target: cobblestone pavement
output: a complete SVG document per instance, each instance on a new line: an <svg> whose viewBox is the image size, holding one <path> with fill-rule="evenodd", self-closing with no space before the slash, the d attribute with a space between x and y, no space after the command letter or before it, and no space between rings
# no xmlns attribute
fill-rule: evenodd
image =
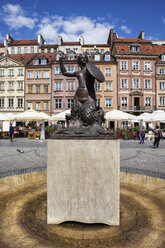
<svg viewBox="0 0 165 248"><path fill-rule="evenodd" d="M33 140L29 140L25 138L17 138L11 144L9 140L0 140L0 177L2 177L29 172L38 171L42 171L46 170L46 147L47 141ZM121 140L121 150L120 154L121 166L121 171L129 172L139 174L143 174L164 179L165 179L165 140L160 141L159 149L153 149L152 147L153 141L146 141L145 144L139 144L139 141L131 140L129 141ZM22 150L23 152L22 154L16 149Z"/></svg>

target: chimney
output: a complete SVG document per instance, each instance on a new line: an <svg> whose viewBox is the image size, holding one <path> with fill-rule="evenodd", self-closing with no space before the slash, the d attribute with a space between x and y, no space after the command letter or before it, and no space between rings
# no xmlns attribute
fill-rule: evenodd
<svg viewBox="0 0 165 248"><path fill-rule="evenodd" d="M144 40L145 39L145 35L144 31L141 31L138 37L139 39L143 39Z"/></svg>
<svg viewBox="0 0 165 248"><path fill-rule="evenodd" d="M38 43L40 46L44 44L45 42L45 41L42 35L40 34L38 34Z"/></svg>
<svg viewBox="0 0 165 248"><path fill-rule="evenodd" d="M79 39L80 45L84 45L84 37L81 35Z"/></svg>
<svg viewBox="0 0 165 248"><path fill-rule="evenodd" d="M115 34L113 29L110 29L109 37L108 38L107 42L110 46L111 47L113 42L117 37L116 32Z"/></svg>
<svg viewBox="0 0 165 248"><path fill-rule="evenodd" d="M63 41L62 36L58 36L58 45L62 45Z"/></svg>
<svg viewBox="0 0 165 248"><path fill-rule="evenodd" d="M14 39L8 34L7 33L6 38L8 42L8 44L12 42Z"/></svg>

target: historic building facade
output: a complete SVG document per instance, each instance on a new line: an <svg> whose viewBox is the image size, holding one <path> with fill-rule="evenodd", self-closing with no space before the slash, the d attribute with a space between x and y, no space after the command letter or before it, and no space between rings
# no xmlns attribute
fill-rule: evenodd
<svg viewBox="0 0 165 248"><path fill-rule="evenodd" d="M24 64L20 61L11 57L7 56L0 58L0 111L3 112L11 112L15 113L19 112L24 111L24 92L25 82L24 78L25 74L25 69Z"/></svg>
<svg viewBox="0 0 165 248"><path fill-rule="evenodd" d="M157 56L156 65L156 100L156 108L161 110L165 110L165 44L159 45L155 45L157 44L153 45L154 52Z"/></svg>
<svg viewBox="0 0 165 248"><path fill-rule="evenodd" d="M54 60L55 60L55 56L54 52L49 54L39 54L33 55L33 56L29 61L26 66L26 80L25 101L25 109L30 109L30 108L34 109L38 111L42 111L50 115L51 113L51 103L52 81L52 71L51 67Z"/></svg>
<svg viewBox="0 0 165 248"><path fill-rule="evenodd" d="M138 38L118 38L113 40L112 47L112 53L116 59L118 64L117 75L118 99L117 97L118 105L118 109L125 111L130 112L137 115L143 112L151 112L156 109L156 95L155 72L155 65L157 56L154 53L153 46L151 42L144 39L143 31Z"/></svg>

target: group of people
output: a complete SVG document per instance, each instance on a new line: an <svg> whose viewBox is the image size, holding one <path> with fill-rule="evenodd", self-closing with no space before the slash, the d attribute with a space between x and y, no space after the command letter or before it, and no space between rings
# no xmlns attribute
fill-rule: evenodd
<svg viewBox="0 0 165 248"><path fill-rule="evenodd" d="M157 126L156 124L154 131L153 129L154 135L154 139L153 148L158 148L159 146L160 139L162 138L162 134L160 129L158 124ZM145 131L143 126L140 130L139 137L140 135L140 144L144 144L145 135Z"/></svg>

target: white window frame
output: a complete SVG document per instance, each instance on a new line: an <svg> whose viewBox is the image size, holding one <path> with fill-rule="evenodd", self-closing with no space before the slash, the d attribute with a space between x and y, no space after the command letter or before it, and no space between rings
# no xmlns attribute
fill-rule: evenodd
<svg viewBox="0 0 165 248"><path fill-rule="evenodd" d="M125 70L123 71L128 70L128 61L123 60L125 61L120 61L120 70Z"/></svg>
<svg viewBox="0 0 165 248"><path fill-rule="evenodd" d="M49 71L44 71L43 76L43 78L49 78Z"/></svg>
<svg viewBox="0 0 165 248"><path fill-rule="evenodd" d="M13 98L9 98L8 101L8 108L13 108L14 106L14 99Z"/></svg>
<svg viewBox="0 0 165 248"><path fill-rule="evenodd" d="M11 47L11 54L15 54L15 47Z"/></svg>
<svg viewBox="0 0 165 248"><path fill-rule="evenodd" d="M105 107L107 107L107 108L112 106L112 99L110 98L106 98L105 101Z"/></svg>
<svg viewBox="0 0 165 248"><path fill-rule="evenodd" d="M0 98L0 108L4 108L4 98Z"/></svg>
<svg viewBox="0 0 165 248"><path fill-rule="evenodd" d="M24 47L24 54L27 54L28 52L28 47Z"/></svg>
<svg viewBox="0 0 165 248"><path fill-rule="evenodd" d="M31 94L33 93L33 85L28 85L28 93Z"/></svg>
<svg viewBox="0 0 165 248"><path fill-rule="evenodd" d="M18 69L18 75L21 76L23 75L23 69Z"/></svg>
<svg viewBox="0 0 165 248"><path fill-rule="evenodd" d="M33 103L32 102L28 102L28 106L27 104L28 109L33 109Z"/></svg>
<svg viewBox="0 0 165 248"><path fill-rule="evenodd" d="M68 54L71 50L71 48L66 48L66 54Z"/></svg>
<svg viewBox="0 0 165 248"><path fill-rule="evenodd" d="M74 72L74 66L67 66L67 71L70 72Z"/></svg>
<svg viewBox="0 0 165 248"><path fill-rule="evenodd" d="M151 71L151 62L144 62L144 71Z"/></svg>
<svg viewBox="0 0 165 248"><path fill-rule="evenodd" d="M62 99L57 98L56 100L55 98L55 108L57 109L61 109L62 107Z"/></svg>
<svg viewBox="0 0 165 248"><path fill-rule="evenodd" d="M74 82L72 81L68 81L68 86L67 90L70 91L74 91Z"/></svg>
<svg viewBox="0 0 165 248"><path fill-rule="evenodd" d="M128 97L121 97L121 106L126 106L124 107L128 106Z"/></svg>
<svg viewBox="0 0 165 248"><path fill-rule="evenodd" d="M69 99L67 99L67 105L68 109L71 109L71 107L73 103L73 99L71 98Z"/></svg>
<svg viewBox="0 0 165 248"><path fill-rule="evenodd" d="M9 76L14 76L14 69L9 69Z"/></svg>
<svg viewBox="0 0 165 248"><path fill-rule="evenodd" d="M105 76L111 76L112 74L112 68L108 67L110 68L105 68Z"/></svg>
<svg viewBox="0 0 165 248"><path fill-rule="evenodd" d="M106 61L110 61L111 59L111 55L109 54L105 54L104 59Z"/></svg>
<svg viewBox="0 0 165 248"><path fill-rule="evenodd" d="M139 61L133 61L132 64L132 70L134 70L138 71L139 69Z"/></svg>
<svg viewBox="0 0 165 248"><path fill-rule="evenodd" d="M151 107L151 97L145 97L145 103L144 103L146 107Z"/></svg>
<svg viewBox="0 0 165 248"><path fill-rule="evenodd" d="M165 54L162 54L161 56L161 60L164 61L165 61Z"/></svg>
<svg viewBox="0 0 165 248"><path fill-rule="evenodd" d="M12 81L13 82L8 82L8 86L9 86L8 90L14 90L14 82Z"/></svg>
<svg viewBox="0 0 165 248"><path fill-rule="evenodd" d="M18 81L18 90L23 90L23 81Z"/></svg>
<svg viewBox="0 0 165 248"><path fill-rule="evenodd" d="M55 66L55 74L61 74L61 71L60 66Z"/></svg>
<svg viewBox="0 0 165 248"><path fill-rule="evenodd" d="M28 71L28 77L29 79L34 78L33 73L31 70L29 73Z"/></svg>
<svg viewBox="0 0 165 248"><path fill-rule="evenodd" d="M47 102L45 102L43 103L44 111L48 111L49 109L49 103Z"/></svg>
<svg viewBox="0 0 165 248"><path fill-rule="evenodd" d="M36 71L36 78L41 78L41 71Z"/></svg>
<svg viewBox="0 0 165 248"><path fill-rule="evenodd" d="M159 74L164 75L165 73L165 69L164 68L160 68L159 73Z"/></svg>
<svg viewBox="0 0 165 248"><path fill-rule="evenodd" d="M37 102L35 103L36 107L36 110L41 110L41 102Z"/></svg>
<svg viewBox="0 0 165 248"><path fill-rule="evenodd" d="M145 79L144 82L144 89L151 89L151 79ZM149 87L148 88L148 86L149 86Z"/></svg>
<svg viewBox="0 0 165 248"><path fill-rule="evenodd" d="M0 74L1 78L3 76L5 76L4 71L4 69L0 69Z"/></svg>
<svg viewBox="0 0 165 248"><path fill-rule="evenodd" d="M36 85L36 93L39 94L41 93L41 85Z"/></svg>
<svg viewBox="0 0 165 248"><path fill-rule="evenodd" d="M123 89L127 89L128 87L128 79L121 79L121 88Z"/></svg>
<svg viewBox="0 0 165 248"><path fill-rule="evenodd" d="M4 82L0 82L0 90L4 90Z"/></svg>
<svg viewBox="0 0 165 248"><path fill-rule="evenodd" d="M100 82L96 82L95 85L95 90L97 91L101 91L101 86Z"/></svg>
<svg viewBox="0 0 165 248"><path fill-rule="evenodd" d="M48 93L49 89L48 85L44 85L44 93Z"/></svg>
<svg viewBox="0 0 165 248"><path fill-rule="evenodd" d="M55 84L55 91L62 91L62 82L60 81L56 81Z"/></svg>
<svg viewBox="0 0 165 248"><path fill-rule="evenodd" d="M165 82L160 82L160 90L165 90Z"/></svg>
<svg viewBox="0 0 165 248"><path fill-rule="evenodd" d="M100 105L101 103L100 99L96 99L96 106L98 107L102 106Z"/></svg>
<svg viewBox="0 0 165 248"><path fill-rule="evenodd" d="M133 89L139 89L140 87L140 79L133 79Z"/></svg>
<svg viewBox="0 0 165 248"><path fill-rule="evenodd" d="M112 91L112 82L105 82L105 91Z"/></svg>
<svg viewBox="0 0 165 248"><path fill-rule="evenodd" d="M96 61L100 61L100 54L95 54L94 57L95 62Z"/></svg>
<svg viewBox="0 0 165 248"><path fill-rule="evenodd" d="M47 64L47 59L46 58L42 58L41 61L42 66L43 65Z"/></svg>
<svg viewBox="0 0 165 248"><path fill-rule="evenodd" d="M34 53L34 46L33 46L31 47L30 48L30 53Z"/></svg>
<svg viewBox="0 0 165 248"><path fill-rule="evenodd" d="M17 47L17 54L21 54L21 47Z"/></svg>
<svg viewBox="0 0 165 248"><path fill-rule="evenodd" d="M160 100L159 98L160 102L160 106L165 106L165 96L160 96Z"/></svg>
<svg viewBox="0 0 165 248"><path fill-rule="evenodd" d="M18 108L23 108L23 99L22 98L18 98Z"/></svg>

